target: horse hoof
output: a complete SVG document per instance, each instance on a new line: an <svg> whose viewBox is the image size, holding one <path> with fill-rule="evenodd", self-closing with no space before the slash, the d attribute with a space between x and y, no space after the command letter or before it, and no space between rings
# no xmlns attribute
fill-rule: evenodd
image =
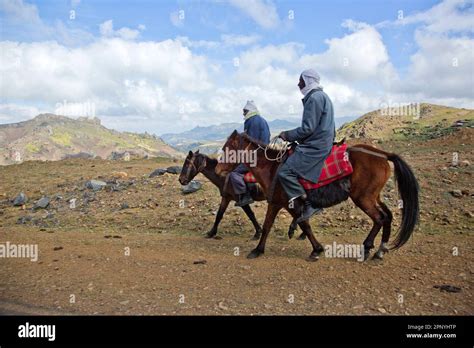
<svg viewBox="0 0 474 348"><path fill-rule="evenodd" d="M300 240L305 240L306 238L306 236L304 232L302 233L301 233L297 239Z"/></svg>
<svg viewBox="0 0 474 348"><path fill-rule="evenodd" d="M254 259L262 255L264 253L256 249L254 249L247 255L247 259Z"/></svg>
<svg viewBox="0 0 474 348"><path fill-rule="evenodd" d="M316 252L312 252L308 258L306 260L310 262L314 262L319 260L319 254Z"/></svg>
<svg viewBox="0 0 474 348"><path fill-rule="evenodd" d="M261 235L260 233L256 233L252 238L252 240L259 240Z"/></svg>
<svg viewBox="0 0 474 348"><path fill-rule="evenodd" d="M378 251L373 255L372 260L383 260L384 254L382 251Z"/></svg>
<svg viewBox="0 0 474 348"><path fill-rule="evenodd" d="M366 252L364 253L364 257L363 261L366 261L368 258L369 260L370 252Z"/></svg>

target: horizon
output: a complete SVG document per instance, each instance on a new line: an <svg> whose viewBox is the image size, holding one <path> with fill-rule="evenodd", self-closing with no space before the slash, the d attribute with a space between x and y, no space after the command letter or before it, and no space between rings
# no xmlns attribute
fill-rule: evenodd
<svg viewBox="0 0 474 348"><path fill-rule="evenodd" d="M194 128L242 121L241 109L248 99L254 99L265 119L301 119L301 95L296 85L300 72L307 68L315 68L321 75L321 83L333 102L336 118L361 115L380 108L382 104L423 102L462 108L473 108L472 91L474 68L474 10L470 1L458 0L405 2L401 4L394 1L380 3L368 0L358 0L356 6L346 6L343 0L328 3L300 1L232 0L221 2L208 1L122 2L117 6L102 2L0 0L1 32L0 124L22 122L42 113L62 113L69 117L98 116L104 125L113 130L156 134L177 133ZM317 23L317 30L307 31Z"/></svg>

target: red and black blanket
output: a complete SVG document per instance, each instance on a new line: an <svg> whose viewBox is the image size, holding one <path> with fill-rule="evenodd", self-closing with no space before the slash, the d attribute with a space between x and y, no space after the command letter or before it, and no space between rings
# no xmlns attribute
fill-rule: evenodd
<svg viewBox="0 0 474 348"><path fill-rule="evenodd" d="M354 171L349 160L349 156L347 151L347 144L343 144L339 146L334 145L329 156L325 161L322 171L317 183L311 182L299 177L299 181L305 190L315 189L325 185L349 175ZM256 179L251 172L247 172L244 177L245 182L251 183L255 183Z"/></svg>

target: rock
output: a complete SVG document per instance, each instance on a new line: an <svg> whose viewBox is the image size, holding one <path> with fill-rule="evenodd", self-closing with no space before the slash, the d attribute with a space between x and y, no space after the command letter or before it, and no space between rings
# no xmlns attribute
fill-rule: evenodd
<svg viewBox="0 0 474 348"><path fill-rule="evenodd" d="M14 199L13 204L15 206L21 206L27 203L28 199L26 195L22 192Z"/></svg>
<svg viewBox="0 0 474 348"><path fill-rule="evenodd" d="M61 246L57 246L59 247L54 247L53 250L56 251L62 250L64 248Z"/></svg>
<svg viewBox="0 0 474 348"><path fill-rule="evenodd" d="M28 215L26 216L25 216L18 218L17 223L18 224L26 224L28 222L32 221L33 217Z"/></svg>
<svg viewBox="0 0 474 348"><path fill-rule="evenodd" d="M470 162L468 160L464 160L460 162L460 166L470 166Z"/></svg>
<svg viewBox="0 0 474 348"><path fill-rule="evenodd" d="M208 262L205 260L197 260L192 263L194 264L205 264Z"/></svg>
<svg viewBox="0 0 474 348"><path fill-rule="evenodd" d="M450 292L452 293L456 293L461 292L462 289L459 287L458 287L451 285L444 284L442 285L435 285L432 287L440 289L440 291Z"/></svg>
<svg viewBox="0 0 474 348"><path fill-rule="evenodd" d="M33 210L42 209L43 209L47 208L50 202L50 199L47 197L42 197L41 199L37 201L33 207Z"/></svg>
<svg viewBox="0 0 474 348"><path fill-rule="evenodd" d="M106 182L98 180L90 180L85 184L86 188L91 189L94 191L98 191L101 190L107 185Z"/></svg>
<svg viewBox="0 0 474 348"><path fill-rule="evenodd" d="M388 312L383 308L381 307L376 309L379 311L379 312L384 314Z"/></svg>
<svg viewBox="0 0 474 348"><path fill-rule="evenodd" d="M119 208L123 210L124 209L128 209L129 207L128 203L124 202L121 204L121 208Z"/></svg>
<svg viewBox="0 0 474 348"><path fill-rule="evenodd" d="M183 194L187 194L195 192L201 189L202 185L199 181L195 180L192 180L189 184L185 185L182 189Z"/></svg>
<svg viewBox="0 0 474 348"><path fill-rule="evenodd" d="M453 190L449 193L451 193L453 197L459 198L463 196L462 191L460 190Z"/></svg>
<svg viewBox="0 0 474 348"><path fill-rule="evenodd" d="M171 166L166 169L167 174L168 173L173 174L180 174L181 172L182 167L178 166Z"/></svg>
<svg viewBox="0 0 474 348"><path fill-rule="evenodd" d="M165 169L159 169L161 168L154 170L149 176L149 178L154 178L152 177L160 176L166 173L168 171Z"/></svg>
<svg viewBox="0 0 474 348"><path fill-rule="evenodd" d="M224 305L224 304L223 302L219 302L218 304L218 308L220 308L220 309L225 311L228 310L228 307Z"/></svg>

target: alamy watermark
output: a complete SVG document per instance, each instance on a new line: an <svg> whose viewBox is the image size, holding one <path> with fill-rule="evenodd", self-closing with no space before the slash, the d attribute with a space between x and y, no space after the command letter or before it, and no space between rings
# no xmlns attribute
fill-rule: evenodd
<svg viewBox="0 0 474 348"><path fill-rule="evenodd" d="M36 262L38 259L38 244L13 244L8 241L5 243L0 243L0 258L29 258L31 262Z"/></svg>
<svg viewBox="0 0 474 348"><path fill-rule="evenodd" d="M243 163L247 164L251 167L256 167L257 163L257 150L234 150L226 148L224 150L220 150L218 154L218 163Z"/></svg>
<svg viewBox="0 0 474 348"><path fill-rule="evenodd" d="M351 258L356 259L360 262L364 261L364 245L360 244L340 244L333 242L332 244L328 244L324 246L325 252L325 258Z"/></svg>
<svg viewBox="0 0 474 348"><path fill-rule="evenodd" d="M414 103L405 103L407 104L393 102L389 100L388 102L384 102L380 104L380 112L382 116L411 116L417 120L420 116L420 102Z"/></svg>
<svg viewBox="0 0 474 348"><path fill-rule="evenodd" d="M96 117L96 107L94 102L88 101L82 103L80 102L69 102L66 100L62 101L64 102L56 103L55 108L55 114L59 115L68 116L77 116Z"/></svg>

